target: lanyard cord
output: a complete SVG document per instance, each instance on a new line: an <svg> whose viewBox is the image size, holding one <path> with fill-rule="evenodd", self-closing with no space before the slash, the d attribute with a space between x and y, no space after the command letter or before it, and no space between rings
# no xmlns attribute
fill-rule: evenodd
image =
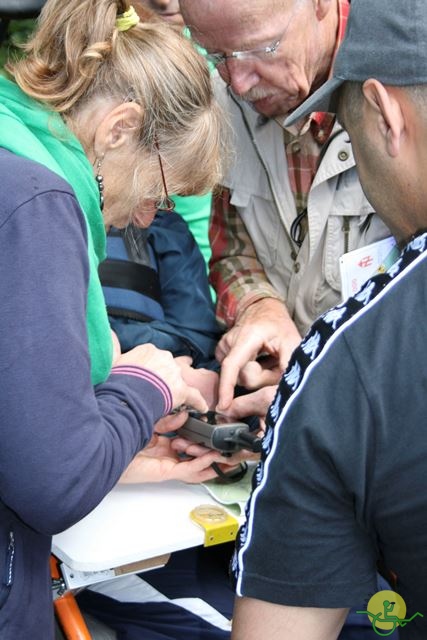
<svg viewBox="0 0 427 640"><path fill-rule="evenodd" d="M234 95L229 86L227 88L229 96L240 110L245 127L259 161L264 170L277 212L280 217L280 208L267 166L262 156L257 143L254 137L245 113L240 103ZM298 251L298 245L293 240L285 226L286 237L291 251L291 256L294 261L296 260Z"/></svg>
<svg viewBox="0 0 427 640"><path fill-rule="evenodd" d="M255 139L243 108L241 104L233 93L228 85L227 90L229 95L240 111L245 128L248 134L258 159L266 175L268 183L276 209L279 215L281 209L273 186L268 168L262 156L257 143ZM297 257L300 246L301 247L303 239L301 239L301 224L307 213L307 207L297 215L293 222L289 233L284 225L286 236L291 252L291 258L295 261ZM317 172L328 148L335 138L342 133L343 129L341 127L329 137L325 144L321 148L316 168Z"/></svg>
<svg viewBox="0 0 427 640"><path fill-rule="evenodd" d="M294 241L300 248L306 235L303 232L303 222L307 215L308 211L306 206L296 217L293 221L290 230L291 236ZM328 139L321 149L317 160L315 174L318 170L327 150L332 142L336 137L342 133L343 129L341 128L335 132Z"/></svg>

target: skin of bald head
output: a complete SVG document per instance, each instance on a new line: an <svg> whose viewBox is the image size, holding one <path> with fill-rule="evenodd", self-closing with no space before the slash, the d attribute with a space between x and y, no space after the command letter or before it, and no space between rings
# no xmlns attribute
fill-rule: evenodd
<svg viewBox="0 0 427 640"><path fill-rule="evenodd" d="M349 134L351 140L360 179L364 192L378 214L384 221L402 246L417 232L427 229L427 188L424 169L427 158L427 89L425 85L401 87L385 85L374 79L369 79L364 83L346 82L340 91L338 118Z"/></svg>
<svg viewBox="0 0 427 640"><path fill-rule="evenodd" d="M207 51L229 54L234 51L244 51L268 46L280 40L276 53L269 58L231 59L218 67L218 71L235 93L251 103L258 112L270 117L283 116L293 110L313 91L325 81L329 72L335 47L338 22L338 6L336 0L248 0L244 2L232 2L225 0L181 0L180 4L183 17L193 36Z"/></svg>
<svg viewBox="0 0 427 640"><path fill-rule="evenodd" d="M184 22L179 5L179 0L136 0L134 4L137 10L137 5L148 8L157 13L164 20L175 26L184 27Z"/></svg>

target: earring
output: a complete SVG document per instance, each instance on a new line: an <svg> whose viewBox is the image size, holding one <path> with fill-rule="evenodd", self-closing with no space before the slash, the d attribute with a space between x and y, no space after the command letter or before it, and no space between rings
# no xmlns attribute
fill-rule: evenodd
<svg viewBox="0 0 427 640"><path fill-rule="evenodd" d="M95 178L98 186L99 192L99 196L100 208L103 212L104 204L104 194L103 196L104 188L104 179L100 172L101 167L103 159L104 159L104 155L102 155L101 158L96 158L95 162L96 164L96 174Z"/></svg>

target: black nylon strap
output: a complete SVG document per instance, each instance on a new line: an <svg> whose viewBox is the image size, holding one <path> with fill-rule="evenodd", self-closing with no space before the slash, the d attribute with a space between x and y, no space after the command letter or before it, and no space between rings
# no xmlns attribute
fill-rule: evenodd
<svg viewBox="0 0 427 640"><path fill-rule="evenodd" d="M108 315L114 318L124 319L124 318L142 323L153 322L154 318L145 314L134 311L121 308L108 306L107 309Z"/></svg>
<svg viewBox="0 0 427 640"><path fill-rule="evenodd" d="M99 275L102 286L107 286L130 290L147 296L161 304L161 292L159 280L157 272L152 268L145 265L130 262L123 260L117 260L108 258L99 265Z"/></svg>

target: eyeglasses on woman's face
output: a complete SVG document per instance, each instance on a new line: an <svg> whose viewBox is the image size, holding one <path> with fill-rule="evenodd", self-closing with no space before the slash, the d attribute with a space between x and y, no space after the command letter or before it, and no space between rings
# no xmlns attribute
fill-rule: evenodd
<svg viewBox="0 0 427 640"><path fill-rule="evenodd" d="M168 193L163 165L159 145L157 139L155 139L154 144L157 151L162 181L164 193L163 197L156 203L157 209L169 212L172 212L175 208L175 203L170 197Z"/></svg>

